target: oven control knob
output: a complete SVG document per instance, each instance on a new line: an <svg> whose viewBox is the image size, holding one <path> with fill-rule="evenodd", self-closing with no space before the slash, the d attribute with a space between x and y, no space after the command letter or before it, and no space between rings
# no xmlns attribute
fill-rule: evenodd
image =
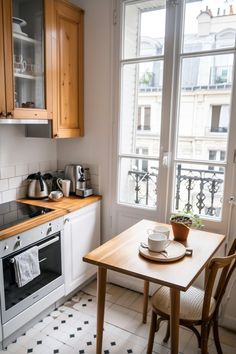
<svg viewBox="0 0 236 354"><path fill-rule="evenodd" d="M9 249L9 246L7 245L5 245L4 248L5 251Z"/></svg>
<svg viewBox="0 0 236 354"><path fill-rule="evenodd" d="M18 248L22 246L22 241L21 240L17 240L15 244L15 248Z"/></svg>
<svg viewBox="0 0 236 354"><path fill-rule="evenodd" d="M52 233L52 227L50 226L47 230L47 234L48 236L51 231Z"/></svg>

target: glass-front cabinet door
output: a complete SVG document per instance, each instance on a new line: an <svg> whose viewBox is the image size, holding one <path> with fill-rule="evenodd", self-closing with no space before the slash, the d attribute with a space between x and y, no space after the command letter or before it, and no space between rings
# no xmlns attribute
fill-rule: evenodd
<svg viewBox="0 0 236 354"><path fill-rule="evenodd" d="M52 81L50 78L50 62L48 59L50 56L51 44L50 25L49 21L51 14L50 12L51 0L12 0L4 2L3 12L5 19L5 46L6 50L5 54L6 68L6 94L7 118L36 119L48 119L52 118L51 99L51 94L50 85Z"/></svg>

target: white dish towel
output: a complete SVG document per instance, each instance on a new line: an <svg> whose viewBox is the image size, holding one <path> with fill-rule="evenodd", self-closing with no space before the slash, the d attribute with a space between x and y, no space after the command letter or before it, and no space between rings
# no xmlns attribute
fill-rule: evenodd
<svg viewBox="0 0 236 354"><path fill-rule="evenodd" d="M18 287L22 287L35 278L39 275L40 275L40 270L38 252L38 248L39 247L35 246L19 254L14 257L14 263L15 277Z"/></svg>

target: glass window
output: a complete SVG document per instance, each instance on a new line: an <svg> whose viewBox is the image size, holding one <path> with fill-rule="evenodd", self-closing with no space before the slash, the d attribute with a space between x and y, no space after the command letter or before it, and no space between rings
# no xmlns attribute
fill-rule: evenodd
<svg viewBox="0 0 236 354"><path fill-rule="evenodd" d="M163 65L163 61L154 61L152 62L148 62L136 64L125 64L123 68L122 77L122 94L121 113L120 144L120 153L132 154L136 154L136 148L139 147L145 136L144 131L149 134L150 128L153 134L149 141L149 156L154 156L158 157L159 152L161 120L162 98L162 85ZM147 103L152 102L152 107Z"/></svg>
<svg viewBox="0 0 236 354"><path fill-rule="evenodd" d="M147 56L154 56L164 54L165 17L165 6L166 0L147 0L145 1L137 1L125 3L124 12L124 30L123 53L123 59Z"/></svg>
<svg viewBox="0 0 236 354"><path fill-rule="evenodd" d="M180 210L187 210L211 219L213 218L218 219L221 217L224 187L224 169L216 171L208 169L203 165L197 164L197 165L178 163L176 166L175 180L176 179L174 202L173 208L175 211Z"/></svg>
<svg viewBox="0 0 236 354"><path fill-rule="evenodd" d="M179 109L179 123L177 141L177 158L183 158L203 161L209 159L208 150L226 150L227 147L229 119L229 111L232 89L232 70L228 85L217 84L211 85L211 68L219 63L227 62L231 67L233 64L233 54L228 55L206 56L195 58L184 58L182 64L182 68L181 91ZM210 133L212 132L218 133L220 132L227 133L218 141Z"/></svg>
<svg viewBox="0 0 236 354"><path fill-rule="evenodd" d="M144 207L152 208L156 208L157 204L157 193L156 193L158 174L158 162L156 161L145 159L139 159L137 163L137 159L125 158L121 158L120 163L121 164L120 168L119 189L120 187L119 198L119 202L126 204L134 205Z"/></svg>
<svg viewBox="0 0 236 354"><path fill-rule="evenodd" d="M164 203L163 210L175 211L181 209L191 210L212 221L221 219L224 199L225 170L229 179L227 159L231 120L230 119L231 105L236 105L232 100L236 47L236 0L187 0L183 1L139 0L123 0L123 6L121 72L121 96L119 142L119 177L118 202L126 204L158 209L159 198ZM183 16L178 33L174 33L172 22L180 20L183 9Z"/></svg>
<svg viewBox="0 0 236 354"><path fill-rule="evenodd" d="M187 53L190 52L197 52L209 50L231 48L235 46L236 31L235 14L235 1L213 0L187 0L185 10L184 38L183 45L183 52Z"/></svg>

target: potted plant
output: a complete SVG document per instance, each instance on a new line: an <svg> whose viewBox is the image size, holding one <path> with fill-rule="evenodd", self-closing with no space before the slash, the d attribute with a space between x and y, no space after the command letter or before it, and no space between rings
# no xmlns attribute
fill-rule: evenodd
<svg viewBox="0 0 236 354"><path fill-rule="evenodd" d="M171 223L175 241L186 241L187 238L191 227L197 228L201 228L203 225L201 218L196 214L190 211L186 212L185 211L181 211L171 215L170 219L170 223Z"/></svg>

